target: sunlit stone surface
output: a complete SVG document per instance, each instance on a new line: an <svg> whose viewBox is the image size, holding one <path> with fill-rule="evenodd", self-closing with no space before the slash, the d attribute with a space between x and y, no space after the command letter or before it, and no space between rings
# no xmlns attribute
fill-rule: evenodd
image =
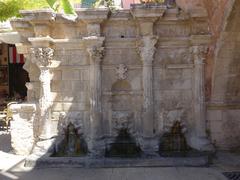
<svg viewBox="0 0 240 180"><path fill-rule="evenodd" d="M174 7L158 6L144 7L140 5L134 5L131 10L121 10L110 13L109 9L77 9L78 19L74 22L64 19L61 14L56 14L48 10L30 11L21 11L23 18L12 21L12 25L26 40L16 46L26 57L25 69L29 72L30 81L27 85L28 89L28 102L36 106L36 111L30 113L23 108L18 109L14 118L14 123L19 121L17 114L26 113L26 118L21 117L21 121L30 123L29 133L33 139L24 150L25 138L12 138L13 147L17 153L21 154L53 152L57 145L58 139L70 124L79 132L72 133L74 137L81 134L81 138L87 143L88 156L95 157L101 157L105 155L107 148L111 146L125 129L134 142L125 140L134 144L143 155L155 156L159 149L159 143L163 134L170 132L176 122L180 123L184 129L183 133L189 146L194 149L202 151L211 151L213 148L206 134L206 110L204 88L204 74L205 58L211 37L209 31L206 13L187 13ZM23 132L26 126L12 128L12 133ZM34 123L27 118L34 119ZM31 145L32 149L27 148Z"/></svg>

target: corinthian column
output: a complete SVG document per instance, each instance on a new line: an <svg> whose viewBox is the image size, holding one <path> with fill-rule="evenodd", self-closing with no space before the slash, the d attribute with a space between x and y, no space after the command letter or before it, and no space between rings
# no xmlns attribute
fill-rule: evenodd
<svg viewBox="0 0 240 180"><path fill-rule="evenodd" d="M98 140L101 136L101 127L102 123L101 114L102 110L101 109L101 63L103 55L103 47L90 47L92 48L87 48L90 58L90 122L91 130L90 128L91 133L90 138L89 149L92 154L95 155L101 154L101 148Z"/></svg>
<svg viewBox="0 0 240 180"><path fill-rule="evenodd" d="M40 84L40 92L39 105L40 115L39 113L40 119L40 134L39 138L43 140L51 138L51 108L50 110L51 104L51 95L50 84L52 77L51 72L50 74L49 66L51 65L53 58L53 54L54 50L50 48L46 47L44 48L32 48L32 52L33 56L32 61L39 67L40 71L40 78L39 76Z"/></svg>
<svg viewBox="0 0 240 180"><path fill-rule="evenodd" d="M139 48L141 59L143 63L143 69L142 73L143 77L142 81L143 83L143 113L142 118L143 138L142 147L143 151L153 152L157 149L156 145L154 145L151 141L154 136L154 118L153 114L154 110L153 103L153 70L152 63L154 58L155 48L156 50L155 45L157 42L157 37L155 36L144 36L141 40L141 44Z"/></svg>
<svg viewBox="0 0 240 180"><path fill-rule="evenodd" d="M194 95L194 108L195 128L195 133L192 138L190 145L194 148L202 151L206 151L213 150L213 147L207 137L206 130L206 115L205 94L205 79L204 74L205 70L204 69L205 62L205 57L207 49L205 46L194 46L192 49L194 64L194 91L193 89Z"/></svg>

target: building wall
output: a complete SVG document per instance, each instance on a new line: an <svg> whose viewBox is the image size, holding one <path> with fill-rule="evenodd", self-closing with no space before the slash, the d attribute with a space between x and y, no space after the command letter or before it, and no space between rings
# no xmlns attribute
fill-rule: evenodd
<svg viewBox="0 0 240 180"><path fill-rule="evenodd" d="M1 44L0 45L0 96L1 98L5 98L7 96L9 88L8 90L8 45L3 43Z"/></svg>
<svg viewBox="0 0 240 180"><path fill-rule="evenodd" d="M210 150L210 143L207 142L204 99L204 60L210 40L209 30L205 12L200 9L196 12L181 11L176 7L168 8L160 5L153 8L143 8L137 4L132 10L122 10L109 13L107 9L89 10L78 10L79 21L73 22L65 19L59 14L53 19L52 13L47 11L29 11L23 12L23 19L12 21L13 27L29 40L18 46L18 51L24 54L27 59L24 67L28 70L31 82L27 84L28 90L28 102L37 103L40 111L36 119L37 128L33 132L40 137L44 133L52 136L61 134L71 121L84 135L91 151L95 146L98 150L104 148L114 140L120 128L127 128L141 146L144 152L149 151L154 152L158 150L159 140L163 134L169 132L175 123L180 122L190 147L200 150ZM65 114L64 122L61 114ZM23 24L26 29L21 31ZM49 119L50 110L52 115ZM54 65L57 61L59 65Z"/></svg>
<svg viewBox="0 0 240 180"><path fill-rule="evenodd" d="M189 12L193 11L196 9L201 8L205 9L208 15L208 22L212 37L212 41L209 47L209 50L206 62L206 67L205 78L206 82L205 86L206 94L206 101L208 105L207 121L208 121L209 132L211 136L212 141L218 149L229 150L237 150L240 146L239 141L240 124L238 115L239 113L239 82L238 67L239 57L237 52L239 41L238 39L239 35L238 14L239 16L239 2L234 0L199 0L195 1L177 0L178 6Z"/></svg>

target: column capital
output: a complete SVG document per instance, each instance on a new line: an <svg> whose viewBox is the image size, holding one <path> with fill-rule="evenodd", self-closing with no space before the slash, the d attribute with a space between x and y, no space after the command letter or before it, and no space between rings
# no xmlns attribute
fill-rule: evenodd
<svg viewBox="0 0 240 180"><path fill-rule="evenodd" d="M89 53L91 64L99 64L102 60L104 53L104 47L94 47L96 46L88 48L87 47L87 52Z"/></svg>
<svg viewBox="0 0 240 180"><path fill-rule="evenodd" d="M194 64L203 64L206 62L204 62L206 58L206 55L208 51L208 47L206 46L201 45L199 46L192 46L191 48L191 52L193 56Z"/></svg>
<svg viewBox="0 0 240 180"><path fill-rule="evenodd" d="M51 65L53 60L54 53L54 49L53 49L49 47L36 47L38 48L34 47L36 48L31 48L32 62L37 64L38 67L47 67Z"/></svg>
<svg viewBox="0 0 240 180"><path fill-rule="evenodd" d="M158 37L156 36L144 36L138 43L138 50L142 60L144 64L152 64L154 54L156 49L155 46L158 40Z"/></svg>

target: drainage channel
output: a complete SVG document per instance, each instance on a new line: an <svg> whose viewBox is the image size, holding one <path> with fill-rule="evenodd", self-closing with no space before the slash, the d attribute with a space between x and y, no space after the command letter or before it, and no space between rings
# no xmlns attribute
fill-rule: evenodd
<svg viewBox="0 0 240 180"><path fill-rule="evenodd" d="M240 180L240 172L225 172L222 174L230 180Z"/></svg>

